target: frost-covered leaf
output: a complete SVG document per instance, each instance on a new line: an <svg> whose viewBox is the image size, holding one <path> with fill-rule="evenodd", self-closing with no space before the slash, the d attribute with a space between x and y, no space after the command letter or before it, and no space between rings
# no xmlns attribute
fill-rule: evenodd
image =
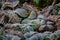
<svg viewBox="0 0 60 40"><path fill-rule="evenodd" d="M28 24L35 30L39 28L39 25L35 23L33 24Z"/></svg>
<svg viewBox="0 0 60 40"><path fill-rule="evenodd" d="M16 14L20 17L24 18L28 16L28 14L26 10L21 8L17 8L15 11Z"/></svg>
<svg viewBox="0 0 60 40"><path fill-rule="evenodd" d="M43 15L38 15L38 17L36 18L40 19L44 19L45 21L46 17Z"/></svg>
<svg viewBox="0 0 60 40"><path fill-rule="evenodd" d="M51 37L49 36L53 33L51 32L47 31L42 34L44 37L44 38L49 37Z"/></svg>
<svg viewBox="0 0 60 40"><path fill-rule="evenodd" d="M21 38L17 36L8 34L6 36L11 38L11 40L21 40Z"/></svg>
<svg viewBox="0 0 60 40"><path fill-rule="evenodd" d="M56 31L55 32L59 37L60 35L60 30L58 30Z"/></svg>
<svg viewBox="0 0 60 40"><path fill-rule="evenodd" d="M29 16L28 18L31 19L35 19L37 15L35 11L32 11Z"/></svg>
<svg viewBox="0 0 60 40"><path fill-rule="evenodd" d="M50 39L53 40L57 38L59 36L55 33L53 33L50 35Z"/></svg>
<svg viewBox="0 0 60 40"><path fill-rule="evenodd" d="M25 39L26 38L29 38L35 34L37 34L37 32L31 31L24 34Z"/></svg>
<svg viewBox="0 0 60 40"><path fill-rule="evenodd" d="M39 40L43 40L44 38L43 34L39 33L35 34L36 37L37 35L38 39ZM34 36L35 35L33 35L33 36Z"/></svg>
<svg viewBox="0 0 60 40"><path fill-rule="evenodd" d="M33 36L29 38L26 39L30 40L38 40L38 37L34 35L35 36Z"/></svg>
<svg viewBox="0 0 60 40"><path fill-rule="evenodd" d="M23 21L20 23L25 24L26 24L30 22L32 20L28 19L23 19L25 20L21 20Z"/></svg>
<svg viewBox="0 0 60 40"><path fill-rule="evenodd" d="M34 29L30 26L28 26L23 29L25 33L27 32L34 31Z"/></svg>
<svg viewBox="0 0 60 40"><path fill-rule="evenodd" d="M55 24L53 22L49 21L47 21L47 25L50 25Z"/></svg>
<svg viewBox="0 0 60 40"><path fill-rule="evenodd" d="M53 25L48 25L46 26L50 29L53 29L54 28Z"/></svg>

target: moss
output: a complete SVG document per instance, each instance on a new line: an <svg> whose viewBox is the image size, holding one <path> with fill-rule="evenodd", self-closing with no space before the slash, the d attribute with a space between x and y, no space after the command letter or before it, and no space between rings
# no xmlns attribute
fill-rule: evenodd
<svg viewBox="0 0 60 40"><path fill-rule="evenodd" d="M2 6L3 5L1 1L0 3L0 10Z"/></svg>
<svg viewBox="0 0 60 40"><path fill-rule="evenodd" d="M44 38L44 40L51 40L48 38Z"/></svg>

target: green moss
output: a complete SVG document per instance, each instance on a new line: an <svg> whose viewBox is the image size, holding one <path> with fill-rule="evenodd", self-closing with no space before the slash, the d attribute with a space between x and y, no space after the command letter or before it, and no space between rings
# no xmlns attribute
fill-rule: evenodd
<svg viewBox="0 0 60 40"><path fill-rule="evenodd" d="M17 0L21 3L28 2L30 0Z"/></svg>
<svg viewBox="0 0 60 40"><path fill-rule="evenodd" d="M44 40L51 40L48 38L44 38Z"/></svg>
<svg viewBox="0 0 60 40"><path fill-rule="evenodd" d="M1 8L3 4L2 3L1 1L0 3L0 8Z"/></svg>

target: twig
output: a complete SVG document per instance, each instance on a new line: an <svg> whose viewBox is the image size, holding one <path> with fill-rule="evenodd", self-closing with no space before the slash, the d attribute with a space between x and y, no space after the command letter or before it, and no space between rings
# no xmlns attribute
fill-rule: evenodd
<svg viewBox="0 0 60 40"><path fill-rule="evenodd" d="M52 4L53 6L56 2L56 0L54 0Z"/></svg>

